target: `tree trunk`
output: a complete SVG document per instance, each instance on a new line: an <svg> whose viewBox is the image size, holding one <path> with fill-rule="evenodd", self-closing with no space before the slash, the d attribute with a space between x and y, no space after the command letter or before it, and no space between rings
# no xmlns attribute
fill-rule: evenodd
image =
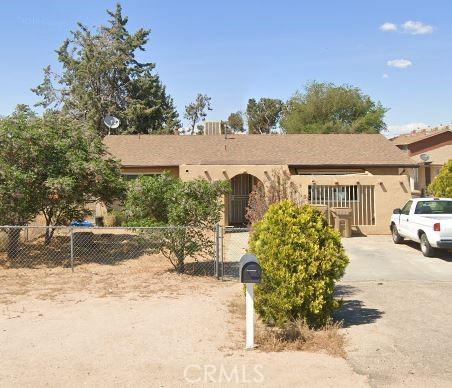
<svg viewBox="0 0 452 388"><path fill-rule="evenodd" d="M14 259L19 255L20 235L21 229L19 228L13 228L8 231L8 232L7 255L9 259Z"/></svg>
<svg viewBox="0 0 452 388"><path fill-rule="evenodd" d="M176 265L176 272L180 273L184 273L185 271L185 263L184 265L185 256L184 254L179 252L176 257L177 260Z"/></svg>
<svg viewBox="0 0 452 388"><path fill-rule="evenodd" d="M185 268L184 261L180 261L178 260L176 264L176 272L180 273L184 273L185 272Z"/></svg>
<svg viewBox="0 0 452 388"><path fill-rule="evenodd" d="M51 244L50 243L52 238L55 230L54 228L47 227L45 233L45 239L44 243L46 246Z"/></svg>

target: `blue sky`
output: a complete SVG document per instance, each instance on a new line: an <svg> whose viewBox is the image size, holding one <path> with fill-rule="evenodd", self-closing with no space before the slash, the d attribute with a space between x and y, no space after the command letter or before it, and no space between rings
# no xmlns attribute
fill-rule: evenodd
<svg viewBox="0 0 452 388"><path fill-rule="evenodd" d="M129 19L129 28L133 31L142 26L152 29L148 50L141 58L157 63L157 70L181 113L198 92L211 95L214 109L208 118L225 119L230 112L245 109L248 98L273 97L286 99L311 80L328 81L355 85L390 109L385 119L393 132L422 125L437 125L451 122L452 58L452 1L320 1L234 1L156 1L131 0L121 2ZM0 64L0 114L9 114L17 103L33 104L38 100L29 89L41 82L43 66L56 64L55 50L79 20L90 27L106 21L105 9L114 7L115 2L102 0L52 1L2 1L0 6L2 18L0 29L2 53Z"/></svg>

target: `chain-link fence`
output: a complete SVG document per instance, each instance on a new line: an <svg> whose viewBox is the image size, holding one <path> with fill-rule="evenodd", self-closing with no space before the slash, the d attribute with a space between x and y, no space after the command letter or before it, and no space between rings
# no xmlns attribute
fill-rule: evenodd
<svg viewBox="0 0 452 388"><path fill-rule="evenodd" d="M133 263L134 270L141 268L147 272L152 265L152 270L170 271L199 276L214 276L220 279L238 279L240 257L248 251L249 228L216 227L212 229L202 229L172 226L156 227L91 227L57 226L52 227L29 225L31 226L0 226L0 270L17 269L67 269L75 272L79 269L95 271L94 266L118 266L122 264Z"/></svg>
<svg viewBox="0 0 452 388"><path fill-rule="evenodd" d="M219 226L213 230L184 227L74 227L60 226L56 227L34 226L0 226L0 269L49 268L67 268L77 272L78 267L91 264L110 265L118 265L125 262L134 261L142 262L147 265L151 262L158 263L169 270L186 274L219 277L220 264Z"/></svg>
<svg viewBox="0 0 452 388"><path fill-rule="evenodd" d="M249 228L225 227L221 227L219 235L221 249L220 250L221 261L220 266L220 274L222 278L228 278L239 279L239 264L240 258L248 251Z"/></svg>

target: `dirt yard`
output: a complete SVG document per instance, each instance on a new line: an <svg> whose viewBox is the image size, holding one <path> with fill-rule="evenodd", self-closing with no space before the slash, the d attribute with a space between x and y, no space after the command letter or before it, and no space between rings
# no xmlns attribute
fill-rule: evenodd
<svg viewBox="0 0 452 388"><path fill-rule="evenodd" d="M73 274L68 268L42 269L13 269L0 271L1 292L0 297L0 386L152 386L169 387L185 385L199 386L208 383L218 386L338 386L367 386L366 378L354 372L344 359L317 353L293 352L268 353L243 350L243 323L228 308L230 301L242 293L240 284L232 281L221 282L209 277L196 277L168 272L166 262L132 260L113 266L93 264L77 267Z"/></svg>

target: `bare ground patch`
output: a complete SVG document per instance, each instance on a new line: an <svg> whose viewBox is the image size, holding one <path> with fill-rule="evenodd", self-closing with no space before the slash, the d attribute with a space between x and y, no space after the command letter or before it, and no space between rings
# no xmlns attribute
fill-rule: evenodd
<svg viewBox="0 0 452 388"><path fill-rule="evenodd" d="M261 387L288 386L366 386L366 379L352 372L344 359L313 352L281 352L245 351L242 329L245 320L231 312L228 303L240 294L240 284L232 281L222 282L210 277L179 275L172 272L164 257L142 257L113 265L87 264L78 266L73 274L68 268L31 268L0 270L1 300L8 303L0 307L0 346L2 353L0 367L0 386L129 386L146 387L151 386L180 387L196 380L195 386L210 384L203 372L215 368L214 380L221 386L243 386L255 377ZM225 381L222 371L234 377L233 381Z"/></svg>
<svg viewBox="0 0 452 388"><path fill-rule="evenodd" d="M0 269L0 282L2 286L0 292L0 303L12 303L23 297L30 296L37 299L61 299L66 295L80 293L93 295L99 297L133 295L140 297L147 297L159 294L177 296L184 289L195 289L206 283L217 281L209 276L194 276L187 274L176 274L165 257L157 254L144 254L136 258L122 261L113 265L95 263L81 264L72 272L70 268L40 266L32 268L18 268ZM187 267L194 267L200 264L188 260ZM197 273L202 275L201 270Z"/></svg>

